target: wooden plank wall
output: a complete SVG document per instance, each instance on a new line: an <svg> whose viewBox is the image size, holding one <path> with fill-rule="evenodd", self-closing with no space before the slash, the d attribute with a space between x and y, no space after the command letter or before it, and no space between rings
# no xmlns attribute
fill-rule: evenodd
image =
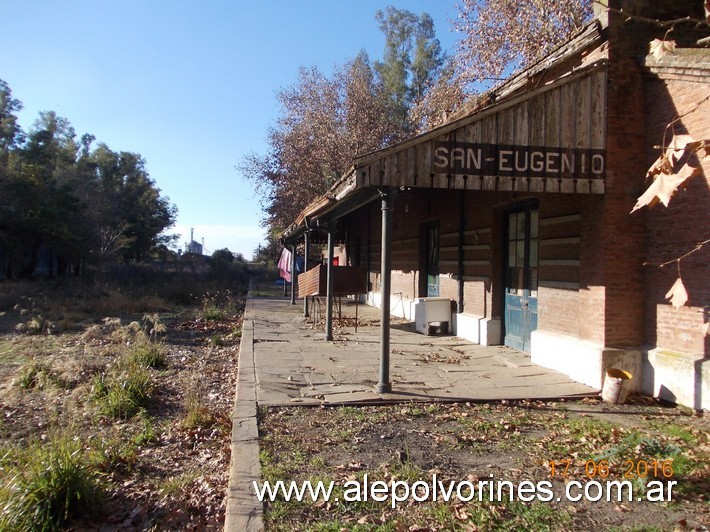
<svg viewBox="0 0 710 532"><path fill-rule="evenodd" d="M362 294L367 292L366 279L366 273L364 268L356 266L335 266L333 269L333 294L337 296L346 295ZM308 296L324 296L327 292L327 267L324 265L318 265L303 273L298 276L298 298L302 298Z"/></svg>
<svg viewBox="0 0 710 532"><path fill-rule="evenodd" d="M606 68L599 68L550 88L543 88L531 93L529 97L512 104L503 102L498 110L494 107L471 116L471 121L437 137L429 137L413 144L405 143L402 149L384 152L381 156L357 168L357 186L379 186L537 192L589 193L598 194L604 192L604 178L596 175L561 175L531 176L521 171L511 176L447 174L433 172L432 160L436 144L442 142L577 149L605 150L606 132Z"/></svg>

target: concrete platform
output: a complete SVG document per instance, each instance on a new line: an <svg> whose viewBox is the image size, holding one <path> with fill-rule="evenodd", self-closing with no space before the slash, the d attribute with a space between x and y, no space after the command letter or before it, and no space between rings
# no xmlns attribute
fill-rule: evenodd
<svg viewBox="0 0 710 532"><path fill-rule="evenodd" d="M285 298L254 298L249 317L253 325L253 351L258 405L270 406L369 403L400 401L480 401L508 399L542 399L597 394L597 390L576 382L556 371L532 365L528 355L504 346L479 346L453 336L428 336L415 332L413 324L396 318L392 318L390 348L390 375L393 393L381 394L374 391L379 377L380 342L379 309L358 305L358 328L355 332L355 302L342 300L342 320L334 319L334 341L324 341L323 324L304 319L302 300L293 305Z"/></svg>

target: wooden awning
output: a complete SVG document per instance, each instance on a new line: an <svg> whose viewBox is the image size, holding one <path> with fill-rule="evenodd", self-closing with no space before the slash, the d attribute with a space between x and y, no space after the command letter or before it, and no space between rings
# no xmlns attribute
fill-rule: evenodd
<svg viewBox="0 0 710 532"><path fill-rule="evenodd" d="M284 233L284 239L292 240L307 230L326 225L376 199L381 189L430 189L485 190L539 193L603 194L605 189L606 165L606 119L607 53L599 23L595 21L586 26L576 37L524 71L514 76L491 92L489 101L485 106L435 129L396 145L356 158L351 168L328 192L312 201Z"/></svg>

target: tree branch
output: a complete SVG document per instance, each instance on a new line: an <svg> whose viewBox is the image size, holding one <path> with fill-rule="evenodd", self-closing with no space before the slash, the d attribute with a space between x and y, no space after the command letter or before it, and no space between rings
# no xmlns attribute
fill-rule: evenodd
<svg viewBox="0 0 710 532"><path fill-rule="evenodd" d="M671 27L671 28L677 24L684 22L693 22L699 25L708 24L707 20L694 18L689 16L667 21L663 21L639 15L631 15L619 9L609 7L598 0L594 0L593 3L601 5L609 11L626 17L626 21L635 20L649 23L663 28L667 27Z"/></svg>
<svg viewBox="0 0 710 532"><path fill-rule="evenodd" d="M655 266L661 268L674 263L678 263L678 266L681 260L698 251L706 244L710 243L710 239L708 239L698 243L695 247L686 253L681 256L671 260L656 265L646 262L643 263L644 266Z"/></svg>

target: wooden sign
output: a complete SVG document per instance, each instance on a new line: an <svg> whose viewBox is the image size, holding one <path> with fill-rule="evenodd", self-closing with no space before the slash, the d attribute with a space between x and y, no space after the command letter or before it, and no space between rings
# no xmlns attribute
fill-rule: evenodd
<svg viewBox="0 0 710 532"><path fill-rule="evenodd" d="M605 150L593 149L562 148L450 142L434 142L431 172L439 174L461 174L473 176L515 176L590 179L603 179L605 174Z"/></svg>

